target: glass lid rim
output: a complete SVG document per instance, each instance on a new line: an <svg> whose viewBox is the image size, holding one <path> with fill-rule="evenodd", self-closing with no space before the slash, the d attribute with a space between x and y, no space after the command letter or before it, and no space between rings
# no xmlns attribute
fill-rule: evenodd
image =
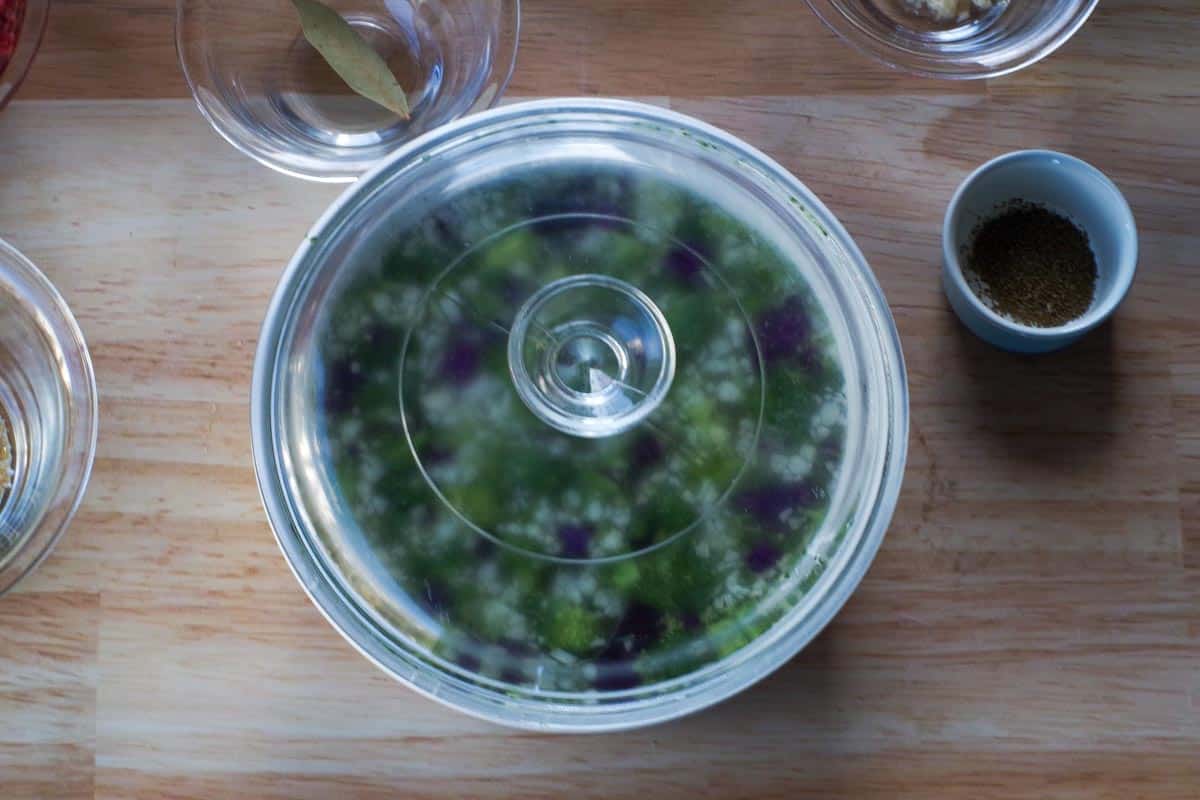
<svg viewBox="0 0 1200 800"><path fill-rule="evenodd" d="M279 333L308 296L297 291L322 267L323 250L332 237L323 236L328 230L336 230L396 174L432 158L429 151L475 139L467 135L478 129L503 131L506 121L538 116L543 125L559 117L604 115L611 118L677 126L680 132L690 130L720 143L739 156L739 162L755 169L758 179L772 180L789 192L795 205L802 203L847 256L875 302L884 310L893 330L894 348L902 366L903 359L898 336L883 292L865 257L840 221L808 186L766 154L735 135L699 119L664 107L633 101L604 98L570 97L524 101L487 110L458 120L421 135L382 160L337 196L307 231L276 284L261 327L252 386L252 399L261 390L258 366L267 354L268 333Z"/></svg>
<svg viewBox="0 0 1200 800"><path fill-rule="evenodd" d="M899 335L879 284L862 254L839 221L806 185L768 156L728 132L673 110L631 101L588 98L530 100L483 112L427 133L386 158L332 203L306 235L281 277L264 319L256 354L251 393L252 446L257 483L272 530L289 566L314 604L347 641L387 673L416 690L455 709L505 725L541 730L620 730L682 716L733 695L770 673L810 642L838 612L865 573L881 543L897 501L906 458L908 426L908 388ZM314 550L316 537L298 519L286 480L282 475L277 425L287 330L306 306L313 277L321 273L325 249L345 223L394 178L440 151L505 129L508 121L528 121L532 115L543 125L555 121L640 122L661 129L669 126L723 146L753 171L756 184L766 182L793 201L793 215L809 217L845 254L847 273L838 278L862 296L863 308L879 335L873 358L884 373L880 380L887 393L878 400L889 419L879 446L879 474L864 493L864 504L853 542L839 553L840 566L822 575L825 591L812 593L809 613L799 618L790 613L746 646L691 673L629 690L606 692L568 692L565 697L583 702L577 706L548 692L516 687L518 698L437 665L430 657L382 636L327 572L331 568ZM420 679L432 676L439 683L432 689Z"/></svg>

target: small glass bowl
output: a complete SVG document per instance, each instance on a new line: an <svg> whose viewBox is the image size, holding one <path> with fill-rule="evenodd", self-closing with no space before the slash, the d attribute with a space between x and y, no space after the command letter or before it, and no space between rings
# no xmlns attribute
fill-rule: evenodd
<svg viewBox="0 0 1200 800"><path fill-rule="evenodd" d="M81 500L89 477L95 452L98 422L97 394L92 364L82 335L66 303L45 276L28 259L0 239L0 414L3 418L0 435L7 435L13 472L12 486L6 491L0 490L0 595L29 573L48 553L69 524Z"/></svg>
<svg viewBox="0 0 1200 800"><path fill-rule="evenodd" d="M353 93L303 37L297 12L290 0L247 3L230 0L178 0L176 24L177 47L183 70L200 110L220 134L242 152L287 175L329 182L350 182L385 155L424 132L469 113L494 106L507 85L515 62L519 24L519 0L333 0L329 3L382 55L408 95L413 115L407 120Z"/></svg>
<svg viewBox="0 0 1200 800"><path fill-rule="evenodd" d="M50 0L26 0L15 51L5 65L0 55L0 111L4 108L21 85L40 47L49 14Z"/></svg>
<svg viewBox="0 0 1200 800"><path fill-rule="evenodd" d="M921 76L950 79L972 79L996 77L1017 71L1051 54L1070 38L1087 20L1099 0L958 0L962 12L949 19L938 19L928 9L934 0L806 0L811 8L830 29L856 48L894 68Z"/></svg>

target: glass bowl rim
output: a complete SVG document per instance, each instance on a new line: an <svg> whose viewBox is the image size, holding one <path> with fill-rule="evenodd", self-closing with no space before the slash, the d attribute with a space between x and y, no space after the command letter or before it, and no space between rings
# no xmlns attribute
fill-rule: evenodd
<svg viewBox="0 0 1200 800"><path fill-rule="evenodd" d="M874 32L864 28L848 17L843 8L847 0L805 0L809 7L828 29L856 50L891 69L920 77L951 80L970 80L996 78L1011 74L1034 64L1052 54L1073 37L1089 18L1100 0L1076 0L1077 6L1060 27L1040 45L994 67L987 67L967 61L943 58L937 55L915 52L896 46Z"/></svg>
<svg viewBox="0 0 1200 800"><path fill-rule="evenodd" d="M500 724L529 730L578 732L628 729L665 721L702 709L745 689L783 664L813 639L836 614L863 577L881 543L897 502L907 450L908 389L899 337L883 294L866 261L844 228L812 192L773 160L729 133L677 112L637 102L590 98L553 98L512 104L465 118L427 133L386 158L338 198L313 225L283 273L265 317L256 353L251 395L251 424L256 477L267 516L286 561L312 602L353 647L388 674L422 694L459 711ZM546 125L570 119L572 115L672 127L717 143L786 191L800 198L844 251L854 275L845 278L871 302L866 311L879 334L880 382L887 394L878 401L889 422L880 440L880 476L864 495L857 541L839 552L840 568L827 570L825 592L811 592L813 609L787 626L777 623L734 653L682 676L629 691L603 693L604 704L553 703L548 691L534 700L508 696L442 669L374 633L371 623L326 575L310 531L304 530L292 511L286 479L280 473L276 429L281 360L286 360L281 337L302 302L305 279L320 268L319 252L347 217L367 204L392 174L447 148L506 130L505 122L528 121L531 116ZM563 693L565 698L586 700L595 693Z"/></svg>
<svg viewBox="0 0 1200 800"><path fill-rule="evenodd" d="M78 359L81 370L77 392L77 414L68 416L63 449L68 455L74 445L82 445L82 460L66 459L56 490L47 507L52 510L65 501L66 507L57 513L57 519L42 518L28 538L0 560L0 596L4 595L35 569L51 552L71 524L85 494L93 468L98 436L99 418L98 393L92 359L77 321L66 302L53 284L27 257L4 239L0 239L0 271L15 276L37 295L36 304L28 310L46 318L54 334L57 346Z"/></svg>
<svg viewBox="0 0 1200 800"><path fill-rule="evenodd" d="M185 6L193 0L176 0L174 34L177 59L194 102L203 117L224 140L238 151L270 169L290 177L324 183L351 183L383 161L389 160L389 154L363 168L340 169L341 165L329 170L306 170L273 157L270 148L262 147L256 136L246 137L224 123L212 104L205 102L200 91L202 80L196 64L189 68L188 46L184 39ZM482 107L469 109L463 116L492 108L500 102L513 76L520 43L521 11L521 0L499 0L512 8L512 42L506 42L507 58L498 73L502 75L496 90ZM400 143L397 149L402 149L420 136Z"/></svg>

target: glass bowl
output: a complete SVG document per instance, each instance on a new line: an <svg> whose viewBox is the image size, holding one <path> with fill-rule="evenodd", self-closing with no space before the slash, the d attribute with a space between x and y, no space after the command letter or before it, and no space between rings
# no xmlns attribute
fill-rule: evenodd
<svg viewBox="0 0 1200 800"><path fill-rule="evenodd" d="M1099 0L806 0L811 8L828 27L856 48L894 68L922 76L951 79L967 79L997 77L1026 67L1054 52L1078 30L1088 18ZM956 4L962 10L944 17L930 10Z"/></svg>
<svg viewBox="0 0 1200 800"><path fill-rule="evenodd" d="M560 99L512 105L453 123L413 142L356 183L319 220L290 263L271 302L258 347L252 390L252 431L257 478L271 524L287 559L312 600L353 645L392 676L454 708L504 724L540 730L587 731L620 729L662 721L717 702L771 672L812 639L849 597L882 541L900 486L907 441L907 389L897 332L876 281L845 229L808 189L762 154L718 129L660 108L618 101Z"/></svg>
<svg viewBox="0 0 1200 800"><path fill-rule="evenodd" d="M408 95L412 116L407 120L353 93L303 37L297 13L290 0L247 3L234 0L178 0L175 36L182 68L200 110L218 132L235 147L269 167L293 176L331 182L350 182L378 160L420 134L459 117L495 105L507 85L515 63L519 29L519 0L332 0L326 3L340 13L383 57Z"/></svg>
<svg viewBox="0 0 1200 800"><path fill-rule="evenodd" d="M97 394L91 360L76 321L60 295L36 267L4 241L0 239L0 418L0 436L6 436L12 479L9 490L0 489L0 595L31 571L48 553L69 524L83 496L94 457L97 432Z"/></svg>
<svg viewBox="0 0 1200 800"><path fill-rule="evenodd" d="M9 56L5 55L2 41L5 37L5 20L0 19L0 111L4 108L22 83L40 46L49 14L50 0L26 0L17 19L15 47Z"/></svg>

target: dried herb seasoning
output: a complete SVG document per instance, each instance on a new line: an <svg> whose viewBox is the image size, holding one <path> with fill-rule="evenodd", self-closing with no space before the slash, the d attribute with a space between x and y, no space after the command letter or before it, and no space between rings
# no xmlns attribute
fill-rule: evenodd
<svg viewBox="0 0 1200 800"><path fill-rule="evenodd" d="M1097 264L1086 233L1067 218L1037 204L1019 200L1001 205L994 215L977 226L964 253L965 274L972 291L994 311L1019 323L1035 327L1055 327L1065 324L1087 312L1094 298L1097 281Z"/></svg>

